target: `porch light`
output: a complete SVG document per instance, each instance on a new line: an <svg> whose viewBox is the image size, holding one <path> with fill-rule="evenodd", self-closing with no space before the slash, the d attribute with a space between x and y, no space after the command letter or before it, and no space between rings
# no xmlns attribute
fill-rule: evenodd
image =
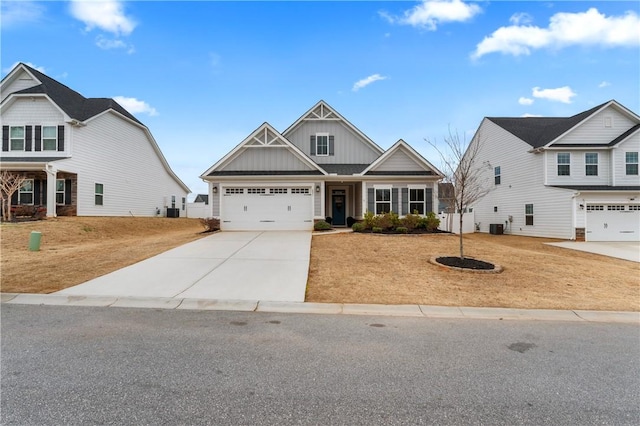
<svg viewBox="0 0 640 426"><path fill-rule="evenodd" d="M214 186L212 189L212 190L215 195L218 191L218 188Z"/></svg>
<svg viewBox="0 0 640 426"><path fill-rule="evenodd" d="M317 184L315 188L316 192L320 192L320 186L318 185Z"/></svg>

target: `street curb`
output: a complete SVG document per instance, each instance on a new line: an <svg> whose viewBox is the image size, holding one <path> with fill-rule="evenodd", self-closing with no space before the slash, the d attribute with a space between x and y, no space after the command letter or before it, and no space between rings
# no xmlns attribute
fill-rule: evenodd
<svg viewBox="0 0 640 426"><path fill-rule="evenodd" d="M18 304L64 306L81 306L135 308L149 308L173 310L201 310L279 313L319 314L419 317L433 319L473 319L496 320L527 320L640 324L640 312L526 309L502 308L454 307L423 305L400 305L354 304L294 302L194 299L137 297L93 296L72 296L55 294L0 293L0 303L5 304Z"/></svg>

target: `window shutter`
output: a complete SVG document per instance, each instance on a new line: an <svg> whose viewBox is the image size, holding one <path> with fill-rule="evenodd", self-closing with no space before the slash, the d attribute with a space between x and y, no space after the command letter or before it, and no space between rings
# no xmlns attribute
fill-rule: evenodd
<svg viewBox="0 0 640 426"><path fill-rule="evenodd" d="M35 126L35 151L41 151L42 149L42 126Z"/></svg>
<svg viewBox="0 0 640 426"><path fill-rule="evenodd" d="M333 135L329 135L329 146L328 148L329 152L329 156L334 156L334 137Z"/></svg>
<svg viewBox="0 0 640 426"><path fill-rule="evenodd" d="M398 188L392 188L391 207L391 211L395 212L397 213L400 209L399 210Z"/></svg>
<svg viewBox="0 0 640 426"><path fill-rule="evenodd" d="M316 154L316 137L315 135L311 135L310 138L310 154L311 156L315 156Z"/></svg>
<svg viewBox="0 0 640 426"><path fill-rule="evenodd" d="M429 212L433 212L433 197L432 192L433 194L433 189L428 187L425 191L426 209L425 214Z"/></svg>
<svg viewBox="0 0 640 426"><path fill-rule="evenodd" d="M32 151L32 126L25 126L25 151Z"/></svg>
<svg viewBox="0 0 640 426"><path fill-rule="evenodd" d="M69 179L65 179L65 205L71 205L71 197L72 185L72 181Z"/></svg>
<svg viewBox="0 0 640 426"><path fill-rule="evenodd" d="M39 180L34 180L34 205L36 206L41 205L41 199L40 201L41 193L41 181Z"/></svg>
<svg viewBox="0 0 640 426"><path fill-rule="evenodd" d="M64 126L58 126L58 151L64 151L65 147L64 146Z"/></svg>
<svg viewBox="0 0 640 426"><path fill-rule="evenodd" d="M409 192L408 188L402 188L401 191L402 200L402 204L401 215L405 215L413 212L409 212Z"/></svg>
<svg viewBox="0 0 640 426"><path fill-rule="evenodd" d="M43 197L42 204L45 205L47 204L47 198L48 200L47 193L47 181L42 179L41 184L42 182L41 189L42 187L41 191L44 196Z"/></svg>
<svg viewBox="0 0 640 426"><path fill-rule="evenodd" d="M367 191L367 210L375 214L375 198L374 188L368 188Z"/></svg>
<svg viewBox="0 0 640 426"><path fill-rule="evenodd" d="M9 126L2 126L2 151L8 151L9 149Z"/></svg>

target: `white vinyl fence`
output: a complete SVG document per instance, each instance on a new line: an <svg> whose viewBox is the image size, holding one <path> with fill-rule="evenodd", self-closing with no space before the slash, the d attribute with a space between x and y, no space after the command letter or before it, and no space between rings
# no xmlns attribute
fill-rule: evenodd
<svg viewBox="0 0 640 426"><path fill-rule="evenodd" d="M210 216L209 210L209 206L203 202L196 203L187 203L187 218L205 218Z"/></svg>
<svg viewBox="0 0 640 426"><path fill-rule="evenodd" d="M437 215L439 216L440 222L439 229L445 231L454 233L459 235L459 227L460 213L441 213ZM464 213L463 220L463 233L475 233L474 213L472 212L470 213Z"/></svg>

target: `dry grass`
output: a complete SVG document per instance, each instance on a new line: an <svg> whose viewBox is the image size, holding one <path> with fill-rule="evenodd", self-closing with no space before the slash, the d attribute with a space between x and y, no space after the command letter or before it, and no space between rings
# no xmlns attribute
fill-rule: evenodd
<svg viewBox="0 0 640 426"><path fill-rule="evenodd" d="M474 234L465 237L465 255L503 265L505 271L500 274L477 274L452 270L427 263L431 256L458 255L458 237L446 234L438 234L417 236L395 236L363 234L334 234L313 236L310 269L306 300L312 302L405 304L422 304L448 306L459 306L640 311L640 264L546 245L543 243L557 240L502 235Z"/></svg>
<svg viewBox="0 0 640 426"><path fill-rule="evenodd" d="M203 228L197 219L176 218L78 217L61 217L42 221L0 225L1 291L8 292L48 293L78 284L148 258L177 246L202 237ZM28 250L29 233L33 230L40 231L42 235L41 250L35 253Z"/></svg>

